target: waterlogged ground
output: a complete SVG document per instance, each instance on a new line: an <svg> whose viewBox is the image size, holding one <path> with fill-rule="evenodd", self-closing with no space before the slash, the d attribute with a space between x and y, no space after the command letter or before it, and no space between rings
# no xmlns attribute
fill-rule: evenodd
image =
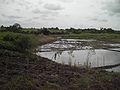
<svg viewBox="0 0 120 90"><path fill-rule="evenodd" d="M93 39L62 39L57 41L56 41L50 44L48 44L41 46L37 49L38 52L36 54L46 58L50 59L59 63L71 65L80 66L98 67L105 66L113 65L117 65L118 66L107 70L113 71L120 72L120 66L116 64L120 64L120 45L118 42L117 44L111 43L106 43L102 41L98 41Z"/></svg>

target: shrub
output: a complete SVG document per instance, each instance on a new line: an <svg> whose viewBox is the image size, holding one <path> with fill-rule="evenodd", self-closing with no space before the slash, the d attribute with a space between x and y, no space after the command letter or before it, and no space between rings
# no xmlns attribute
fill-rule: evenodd
<svg viewBox="0 0 120 90"><path fill-rule="evenodd" d="M4 36L3 39L5 41L15 41L15 36L12 35L12 34L8 34Z"/></svg>
<svg viewBox="0 0 120 90"><path fill-rule="evenodd" d="M18 40L15 40L14 45L16 50L21 51L25 51L32 48L32 40L31 42L30 37L24 36L20 36L16 39Z"/></svg>
<svg viewBox="0 0 120 90"><path fill-rule="evenodd" d="M15 33L11 33L7 32L7 33L0 34L0 49L5 49L14 50L22 52L30 50L37 45L37 38L33 35L28 35Z"/></svg>

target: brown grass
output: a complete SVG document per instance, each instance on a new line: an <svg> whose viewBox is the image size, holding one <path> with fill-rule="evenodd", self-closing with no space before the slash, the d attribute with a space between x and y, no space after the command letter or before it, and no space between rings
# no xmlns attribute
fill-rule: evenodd
<svg viewBox="0 0 120 90"><path fill-rule="evenodd" d="M50 43L57 40L57 38L52 36L38 35L40 36L36 36L38 37L39 45L41 45L45 44Z"/></svg>

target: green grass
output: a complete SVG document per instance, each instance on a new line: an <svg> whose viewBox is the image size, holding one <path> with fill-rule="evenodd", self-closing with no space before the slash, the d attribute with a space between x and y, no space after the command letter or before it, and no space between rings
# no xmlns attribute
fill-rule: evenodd
<svg viewBox="0 0 120 90"><path fill-rule="evenodd" d="M0 49L5 49L19 51L25 51L29 50L33 48L37 45L37 38L33 35L22 34L18 33L8 32L0 32Z"/></svg>
<svg viewBox="0 0 120 90"><path fill-rule="evenodd" d="M80 34L72 34L62 35L63 38L67 38L76 39L92 39L103 40L107 40L119 41L120 43L120 34L110 34L106 33L96 34L87 33L84 33ZM116 39L117 39L118 40L116 40Z"/></svg>

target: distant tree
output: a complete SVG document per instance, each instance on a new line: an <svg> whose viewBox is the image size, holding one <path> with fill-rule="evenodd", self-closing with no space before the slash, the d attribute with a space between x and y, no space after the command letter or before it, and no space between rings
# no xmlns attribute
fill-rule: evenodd
<svg viewBox="0 0 120 90"><path fill-rule="evenodd" d="M105 29L101 27L100 29L101 31Z"/></svg>
<svg viewBox="0 0 120 90"><path fill-rule="evenodd" d="M59 30L59 28L57 27L54 29Z"/></svg>
<svg viewBox="0 0 120 90"><path fill-rule="evenodd" d="M0 29L4 28L3 24L0 28L2 28Z"/></svg>
<svg viewBox="0 0 120 90"><path fill-rule="evenodd" d="M0 30L5 30L5 27L2 25L0 28Z"/></svg>
<svg viewBox="0 0 120 90"><path fill-rule="evenodd" d="M21 30L22 28L20 24L16 23L12 26L13 31L16 30Z"/></svg>
<svg viewBox="0 0 120 90"><path fill-rule="evenodd" d="M107 28L106 32L107 31L109 33L113 33L115 31L111 28Z"/></svg>
<svg viewBox="0 0 120 90"><path fill-rule="evenodd" d="M47 28L43 28L41 32L45 35L49 35L50 33L50 32Z"/></svg>
<svg viewBox="0 0 120 90"><path fill-rule="evenodd" d="M114 33L114 30L111 28L100 28L100 31L103 33Z"/></svg>

